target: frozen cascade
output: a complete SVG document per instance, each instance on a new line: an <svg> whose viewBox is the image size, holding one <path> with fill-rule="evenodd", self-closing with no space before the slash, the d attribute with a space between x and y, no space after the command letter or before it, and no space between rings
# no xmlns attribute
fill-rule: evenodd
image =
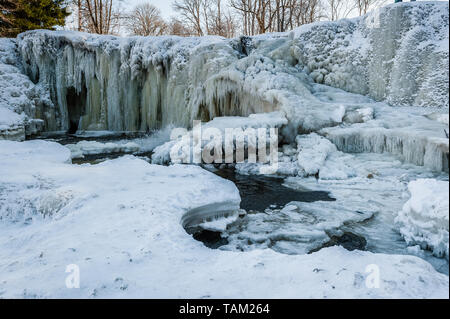
<svg viewBox="0 0 450 319"><path fill-rule="evenodd" d="M448 167L448 142L442 132L447 126L416 113L407 117L413 122L398 129L390 127L383 134L383 129L396 123L397 112L408 114L410 107L448 108L448 2L420 2L389 5L359 18L305 25L291 32L230 39L218 37L187 38L173 37L141 37L123 38L62 31L54 32L41 30L22 33L17 40L24 71L36 83L47 88L54 106L43 105L39 113L47 131L63 130L72 132L78 130L145 131L173 124L189 127L194 119L208 121L219 116L247 116L253 113L282 111L290 123L281 132L293 140L298 133L320 132L337 145L339 150L354 151L391 152L402 156L406 161L440 170ZM375 103L371 100L347 102L345 95L341 100L321 98L328 92L337 92L333 87L350 92L364 95L385 103ZM368 107L374 109L375 118L354 115ZM428 125L432 128L416 130L414 123ZM376 145L367 145L375 132ZM408 108L389 107L386 103L395 106L408 106ZM393 118L381 114L386 110ZM316 83L325 84L320 90Z"/></svg>

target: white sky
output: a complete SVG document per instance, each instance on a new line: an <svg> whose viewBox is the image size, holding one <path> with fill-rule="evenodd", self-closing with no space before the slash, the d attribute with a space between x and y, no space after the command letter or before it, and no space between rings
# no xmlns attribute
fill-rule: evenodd
<svg viewBox="0 0 450 319"><path fill-rule="evenodd" d="M132 9L135 5L137 5L141 3L149 3L160 9L163 17L166 18L176 15L174 11L172 9L172 4L175 0L122 0L122 6L128 10L128 9Z"/></svg>

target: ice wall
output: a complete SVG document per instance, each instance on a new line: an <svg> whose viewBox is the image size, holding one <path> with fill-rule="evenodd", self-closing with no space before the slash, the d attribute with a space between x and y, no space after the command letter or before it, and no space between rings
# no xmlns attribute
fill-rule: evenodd
<svg viewBox="0 0 450 319"><path fill-rule="evenodd" d="M239 44L239 39L229 40L213 37L196 38L162 37L147 37L122 38L67 32L34 31L19 35L19 43L25 70L32 79L48 86L58 116L54 122L51 118L46 119L48 130L77 130L145 131L171 124L188 126L191 120L198 118L208 120L220 115L246 115L256 112L262 112L273 109L274 105L243 89L240 82L242 73L220 75L221 71L239 59L241 54L234 46Z"/></svg>

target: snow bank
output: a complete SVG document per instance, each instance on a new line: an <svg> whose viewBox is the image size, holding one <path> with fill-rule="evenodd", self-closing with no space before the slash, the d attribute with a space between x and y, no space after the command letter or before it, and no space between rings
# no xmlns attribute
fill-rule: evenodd
<svg viewBox="0 0 450 319"><path fill-rule="evenodd" d="M432 179L419 179L409 183L408 187L411 197L405 204L399 213L396 222L400 228L400 232L409 245L419 245L423 249L429 249L437 256L449 258L449 181L440 181Z"/></svg>
<svg viewBox="0 0 450 319"><path fill-rule="evenodd" d="M432 266L418 257L380 254L358 251L349 252L339 247L328 248L312 254L295 256L280 254L268 249L245 252L234 252L208 249L185 232L180 223L183 214L193 208L218 202L240 203L238 191L234 185L198 167L185 165L164 166L152 165L131 155L94 165L72 165L64 163L70 156L69 150L55 143L37 141L17 143L0 141L0 266L1 273L0 292L2 297L43 298L105 298L109 297L224 298L302 297L307 298L448 298L448 276L436 272ZM66 289L66 265L77 265L80 271L80 289ZM379 273L379 288L372 288L376 282ZM48 159L40 158L45 153Z"/></svg>

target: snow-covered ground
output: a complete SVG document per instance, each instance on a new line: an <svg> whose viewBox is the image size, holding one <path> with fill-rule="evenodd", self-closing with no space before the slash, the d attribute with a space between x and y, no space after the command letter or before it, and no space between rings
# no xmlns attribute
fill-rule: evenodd
<svg viewBox="0 0 450 319"><path fill-rule="evenodd" d="M209 249L186 233L180 222L183 214L192 208L215 203L240 203L239 193L234 185L198 167L187 165L163 166L153 165L132 156L128 156L94 165L70 165L70 150L56 143L43 141L14 142L0 141L0 183L2 187L0 202L0 297L23 297L27 298L52 297L194 297L202 298L291 297L341 298L346 297L394 298L399 297L431 297L448 298L448 276L436 272L431 265L418 257L381 254L359 251L348 251L340 247L332 247L307 255L285 255L266 248L247 252L235 252ZM66 266L75 264L79 267L80 288L66 289Z"/></svg>

